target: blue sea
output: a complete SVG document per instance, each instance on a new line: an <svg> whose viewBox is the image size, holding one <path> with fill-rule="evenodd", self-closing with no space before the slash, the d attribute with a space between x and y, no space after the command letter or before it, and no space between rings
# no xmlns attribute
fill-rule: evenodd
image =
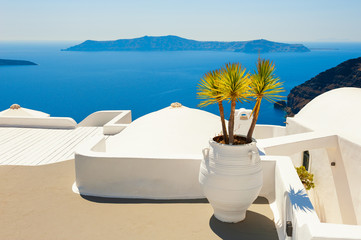
<svg viewBox="0 0 361 240"><path fill-rule="evenodd" d="M0 110L7 109L12 103L17 103L24 107L42 111L54 116L73 117L78 123L91 113L101 110L131 110L133 119L168 106L173 102L179 102L188 107L196 108L200 101L196 95L198 83L203 74L210 70L216 69L229 62L241 62L249 71L253 71L258 55L229 52L197 51L163 52L69 52L60 50L79 43L75 42L0 42L0 58L34 61L39 66L0 66ZM284 83L286 97L292 88L310 79L319 73L335 66L346 60L361 56L361 43L303 43L310 48L328 48L323 50L317 49L308 53L280 53L262 54L261 57L270 59L276 64L276 73ZM258 123L284 125L284 112L273 108L273 104L263 101ZM208 106L205 110L219 115L217 106ZM237 108L252 108L254 103L237 104ZM226 106L226 115L229 115L229 105Z"/></svg>

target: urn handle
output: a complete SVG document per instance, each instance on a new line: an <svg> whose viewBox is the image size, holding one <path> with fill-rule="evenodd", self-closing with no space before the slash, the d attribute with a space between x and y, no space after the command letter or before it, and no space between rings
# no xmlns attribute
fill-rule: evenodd
<svg viewBox="0 0 361 240"><path fill-rule="evenodd" d="M249 151L249 153L248 153L251 163L251 164L255 165L257 161L257 152L253 151Z"/></svg>
<svg viewBox="0 0 361 240"><path fill-rule="evenodd" d="M206 162L208 162L209 157L209 153L210 149L209 148L205 148L202 150L203 156Z"/></svg>
<svg viewBox="0 0 361 240"><path fill-rule="evenodd" d="M203 156L204 161L202 161L202 165L203 163L206 168L208 172L209 170L210 172L209 163L209 153L210 149L209 148L205 148L202 150Z"/></svg>

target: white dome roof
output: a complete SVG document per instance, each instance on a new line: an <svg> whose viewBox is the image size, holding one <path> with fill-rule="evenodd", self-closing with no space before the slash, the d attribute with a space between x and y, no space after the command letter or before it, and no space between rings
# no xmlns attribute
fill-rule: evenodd
<svg viewBox="0 0 361 240"><path fill-rule="evenodd" d="M19 106L19 108L10 108L0 112L0 116L7 117L49 117L50 115L46 113L39 111L34 110L25 108Z"/></svg>
<svg viewBox="0 0 361 240"><path fill-rule="evenodd" d="M296 120L304 126L313 130L325 130L337 133L338 134L351 136L360 138L361 134L361 88L337 88L339 89L332 90L320 95L307 104L294 118Z"/></svg>
<svg viewBox="0 0 361 240"><path fill-rule="evenodd" d="M107 152L115 152L127 156L145 156L149 157L156 156L171 156L194 155L194 154L201 155L203 148L208 146L208 140L221 132L221 124L220 117L205 111L189 108L183 106L175 108L168 107L146 115L134 121L124 130L115 136L107 139Z"/></svg>

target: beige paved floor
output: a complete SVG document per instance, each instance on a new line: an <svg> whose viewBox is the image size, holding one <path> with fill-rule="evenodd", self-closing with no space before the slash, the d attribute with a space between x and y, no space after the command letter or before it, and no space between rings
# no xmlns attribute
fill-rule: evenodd
<svg viewBox="0 0 361 240"><path fill-rule="evenodd" d="M278 239L273 220L273 216L265 198L258 198L247 213L246 221L236 224L228 224L220 222L212 216L212 208L205 200L189 201L154 201L119 199L109 199L82 197L72 192L71 187L74 181L74 160L40 166L0 166L0 240L18 240L25 239L29 240L84 239L90 240L95 239L227 239Z"/></svg>

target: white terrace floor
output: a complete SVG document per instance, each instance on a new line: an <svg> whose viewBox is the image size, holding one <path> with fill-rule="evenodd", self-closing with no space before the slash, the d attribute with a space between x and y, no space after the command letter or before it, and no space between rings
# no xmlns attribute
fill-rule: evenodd
<svg viewBox="0 0 361 240"><path fill-rule="evenodd" d="M74 129L50 129L30 128L8 127L0 127L0 165L40 165L54 163L71 159L74 159L74 152L77 146L82 142L96 135L103 135L103 127L78 127Z"/></svg>
<svg viewBox="0 0 361 240"><path fill-rule="evenodd" d="M39 166L0 166L0 240L21 240L96 240L100 239L113 240L125 239L148 240L156 239L167 240L183 240L187 239L212 240L226 239L230 240L243 239L249 240L268 239L273 240L278 238L273 219L273 215L266 198L258 198L248 211L246 220L240 223L232 224L223 223L214 218L211 205L204 199L197 200L169 201L126 199L108 199L93 197L87 197L76 194L70 189L75 179L74 159L53 164L47 164Z"/></svg>

